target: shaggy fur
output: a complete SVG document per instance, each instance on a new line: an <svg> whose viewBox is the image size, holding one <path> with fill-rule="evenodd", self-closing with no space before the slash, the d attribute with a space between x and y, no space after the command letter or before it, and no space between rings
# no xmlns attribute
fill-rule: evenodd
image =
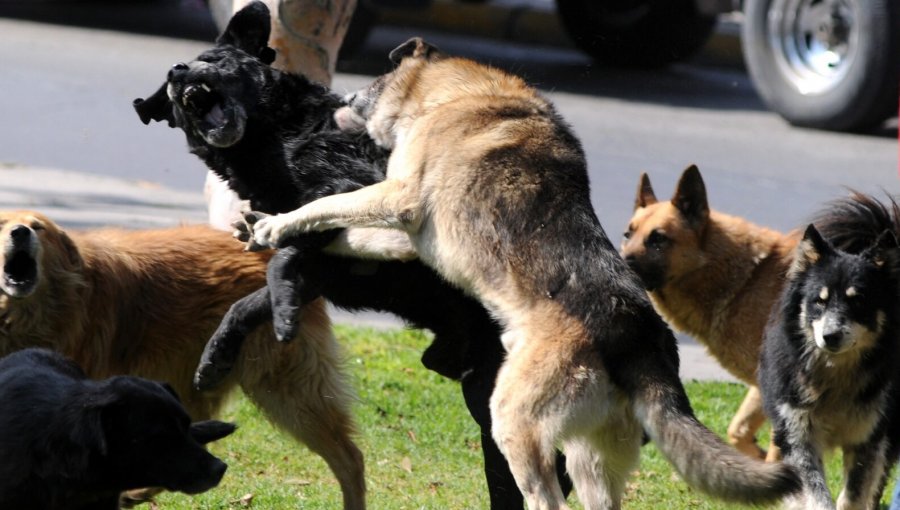
<svg viewBox="0 0 900 510"><path fill-rule="evenodd" d="M192 423L173 390L168 385L129 376L119 376L101 381L90 381L78 366L59 354L48 350L31 348L16 352L0 359L0 468L0 508L22 510L118 510L120 491L152 486L194 494L214 488L225 473L226 465L204 449L203 445L233 433L234 425L213 420Z"/></svg>
<svg viewBox="0 0 900 510"><path fill-rule="evenodd" d="M267 65L268 12L261 3L252 3L235 15L216 46L200 55L195 61L176 65L158 93L134 105L144 121L167 120L184 131L191 151L199 156L243 198L249 199L253 208L268 213L287 212L320 197L354 189L383 180L387 151L376 147L365 133L349 134L338 131L332 114L343 103L335 94L301 76L280 72ZM468 409L481 428L486 473L492 508L522 508L522 501L506 462L491 438L488 402L503 354L498 327L479 303L462 293L420 262L374 261L334 255L336 231L304 236L281 248L270 266L270 290L262 289L235 304L212 339L198 372L197 384L210 389L231 370L232 360L240 353L242 337L275 313L275 331L290 331L294 317L292 299L299 294L304 301L320 294L337 306L351 310L374 310L392 312L413 326L431 330L436 337L421 359L427 368L460 381ZM345 231L344 253L364 253L368 244L384 250L384 235L356 243L360 232ZM399 248L375 256L393 258L404 249Z"/></svg>
<svg viewBox="0 0 900 510"><path fill-rule="evenodd" d="M335 115L344 129L365 128L375 141L392 150L386 181L349 193L322 198L293 212L261 219L254 227L254 239L261 245L276 246L297 233L348 227L390 227L409 233L420 259L481 300L504 324L503 342L507 352L490 403L494 434L531 509L568 508L555 476L555 445L561 444L567 457L566 468L586 509L619 509L628 474L636 467L643 429L690 484L721 498L750 502L771 500L792 492L799 482L790 467L752 460L732 449L696 420L679 379L675 338L650 303L636 275L628 269L607 238L591 207L585 158L579 142L548 101L515 77L465 59L447 57L420 39L412 39L390 53L397 68L351 98L349 106Z"/></svg>
<svg viewBox="0 0 900 510"><path fill-rule="evenodd" d="M297 340L288 344L278 343L269 331L261 330L249 336L233 373L217 389L201 392L193 388L192 378L204 345L229 307L237 299L263 286L267 254L245 254L228 234L200 226L141 231L105 230L65 233L49 219L37 213L22 211L0 213L0 354L35 346L53 349L73 359L93 379L125 374L168 382L179 395L192 420L206 420L218 413L227 394L238 385L272 422L324 458L340 482L347 509L364 507L364 479L362 455L351 439L354 430L350 412L351 391L341 368L341 358L322 299L305 306Z"/></svg>
<svg viewBox="0 0 900 510"><path fill-rule="evenodd" d="M898 289L897 208L894 203L893 214L881 204L868 198L845 201L819 218L824 234L857 251L858 255L834 248L811 224L797 248L784 290L767 327L760 363L760 379L766 410L773 422L774 441L780 448L786 463L796 467L803 481L803 493L788 500L788 507L812 510L826 510L836 508L826 483L822 456L834 447L843 449L844 485L837 502L837 509L878 509L888 474L900 453L900 296Z"/></svg>
<svg viewBox="0 0 900 510"><path fill-rule="evenodd" d="M766 420L756 376L763 331L773 304L777 301L797 238L793 233L787 235L711 209L708 204L706 188L696 165L684 170L670 201L657 200L648 176L641 174L633 215L629 222L620 250L627 263L641 278L655 308L672 327L696 338L725 369L749 386L748 393L728 428L728 440L739 450L751 456L762 458L767 454L756 445L755 433ZM769 447L769 460L777 460L777 450Z"/></svg>

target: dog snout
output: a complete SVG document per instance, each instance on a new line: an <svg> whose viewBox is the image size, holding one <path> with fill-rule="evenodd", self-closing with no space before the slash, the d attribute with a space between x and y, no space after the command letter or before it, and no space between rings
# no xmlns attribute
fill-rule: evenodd
<svg viewBox="0 0 900 510"><path fill-rule="evenodd" d="M10 236L14 244L18 244L25 243L29 241L31 237L32 231L29 227L20 224L13 227L10 232Z"/></svg>
<svg viewBox="0 0 900 510"><path fill-rule="evenodd" d="M823 331L823 338L825 345L826 349L833 351L839 350L841 348L844 335L843 328L836 328L830 331Z"/></svg>
<svg viewBox="0 0 900 510"><path fill-rule="evenodd" d="M168 78L170 81L175 77L180 74L185 72L190 69L187 63L180 62L173 65L168 74Z"/></svg>

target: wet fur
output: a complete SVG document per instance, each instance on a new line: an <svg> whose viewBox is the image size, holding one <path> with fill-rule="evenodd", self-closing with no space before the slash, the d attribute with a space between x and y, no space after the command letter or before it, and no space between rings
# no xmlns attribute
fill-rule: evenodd
<svg viewBox="0 0 900 510"><path fill-rule="evenodd" d="M737 448L748 455L761 458L766 454L756 445L755 434L766 420L758 387L756 374L764 329L772 306L777 300L798 239L797 234L784 234L712 209L708 205L706 189L698 169L693 165L684 171L670 201L658 201L646 173L640 177L633 215L629 222L620 250L628 265L640 275L655 308L672 327L695 337L726 370L749 386L749 391L728 429L728 439ZM769 460L777 460L777 450L769 449Z"/></svg>
<svg viewBox="0 0 900 510"><path fill-rule="evenodd" d="M887 477L900 452L900 308L897 242L892 233L889 243L876 236L886 231L897 232L897 205L886 207L872 198L858 194L851 198L837 202L819 216L822 233L861 255L836 250L811 225L797 249L784 291L767 327L760 363L760 376L766 411L772 417L774 438L786 461L797 468L805 484L803 493L787 501L794 508L821 510L836 508L825 482L823 456L836 447L844 453L844 486L837 501L837 509L878 509ZM832 345L817 333L816 322L823 312L846 322ZM839 352L827 352L825 344Z"/></svg>
<svg viewBox="0 0 900 510"><path fill-rule="evenodd" d="M267 218L255 226L255 240L271 246L302 232L352 226L397 228L409 233L421 260L481 300L502 321L507 355L491 398L493 434L509 462L517 482L531 509L568 508L555 476L555 446L561 444L567 458L566 466L585 509L619 509L628 474L637 466L643 428L690 484L721 498L755 503L783 496L798 485L794 472L783 466L754 461L732 450L695 419L679 378L675 338L653 308L639 282L610 244L591 207L585 159L579 142L548 101L516 77L464 59L445 57L421 39L413 39L391 52L398 67L355 96L347 126L352 127L354 115L365 119L366 129L380 145L393 149L385 181L354 192L326 197L291 213Z"/></svg>
<svg viewBox="0 0 900 510"><path fill-rule="evenodd" d="M193 388L192 378L204 345L233 301L263 286L268 254L246 254L228 234L200 226L144 231L104 230L65 233L46 217L30 211L0 213L0 245L7 246L12 228L26 224L38 241L38 285L30 296L15 299L0 292L0 355L35 345L55 350L74 360L93 379L125 374L167 382L176 390L193 420L205 420L219 413L227 395L239 385L270 421L323 457L337 476L351 508L362 508L364 485L362 455L351 439L354 429L350 413L351 392L342 368L342 356L332 333L324 302L320 299L305 306L297 340L289 344L277 343L269 330L260 329L249 336L232 375L214 390L201 392Z"/></svg>

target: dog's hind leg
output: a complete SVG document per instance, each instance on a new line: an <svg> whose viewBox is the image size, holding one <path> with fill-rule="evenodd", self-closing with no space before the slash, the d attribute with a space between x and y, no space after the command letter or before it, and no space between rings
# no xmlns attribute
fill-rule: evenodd
<svg viewBox="0 0 900 510"><path fill-rule="evenodd" d="M766 452L757 445L755 434L767 419L763 409L762 398L758 386L749 386L748 391L738 410L728 427L727 434L729 443L739 451L751 457L762 459L766 458Z"/></svg>
<svg viewBox="0 0 900 510"><path fill-rule="evenodd" d="M238 358L247 335L271 317L271 310L268 287L264 287L238 300L232 305L207 343L202 354L194 376L194 387L202 391L212 389L222 382L231 372Z"/></svg>
<svg viewBox="0 0 900 510"><path fill-rule="evenodd" d="M310 257L306 256L307 251L304 246L307 236L304 236L297 245L287 246L278 250L268 264L266 278L271 304L273 326L277 340L281 342L289 341L295 337L299 322L302 306L321 296L321 286L316 277L321 271L313 263ZM316 246L313 250L318 251L320 247Z"/></svg>
<svg viewBox="0 0 900 510"><path fill-rule="evenodd" d="M642 432L640 426L632 419L630 425L617 427L606 427L587 437L576 437L563 442L563 449L566 455L566 468L574 483L579 499L585 510L619 510L626 483L631 471L638 465Z"/></svg>
<svg viewBox="0 0 900 510"><path fill-rule="evenodd" d="M289 343L278 343L262 330L248 339L238 366L241 386L248 396L272 422L306 445L325 460L340 484L344 510L360 510L365 508L365 488L363 455L352 439L354 428L349 407L353 399L349 382L341 369L343 362L338 343L333 335L323 301L315 301L304 309L297 340Z"/></svg>

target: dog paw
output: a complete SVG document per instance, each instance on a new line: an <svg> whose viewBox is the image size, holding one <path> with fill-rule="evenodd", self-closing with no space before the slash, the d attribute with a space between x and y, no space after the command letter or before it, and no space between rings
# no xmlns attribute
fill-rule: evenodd
<svg viewBox="0 0 900 510"><path fill-rule="evenodd" d="M277 248L281 245L283 241L293 233L290 218L286 215L274 215L261 218L252 226L252 242L261 247Z"/></svg>
<svg viewBox="0 0 900 510"><path fill-rule="evenodd" d="M243 214L243 219L233 222L231 226L234 228L233 237L241 242L245 243L245 251L260 251L267 248L256 243L253 237L253 232L254 226L260 219L268 217L270 215L256 211L245 211Z"/></svg>

